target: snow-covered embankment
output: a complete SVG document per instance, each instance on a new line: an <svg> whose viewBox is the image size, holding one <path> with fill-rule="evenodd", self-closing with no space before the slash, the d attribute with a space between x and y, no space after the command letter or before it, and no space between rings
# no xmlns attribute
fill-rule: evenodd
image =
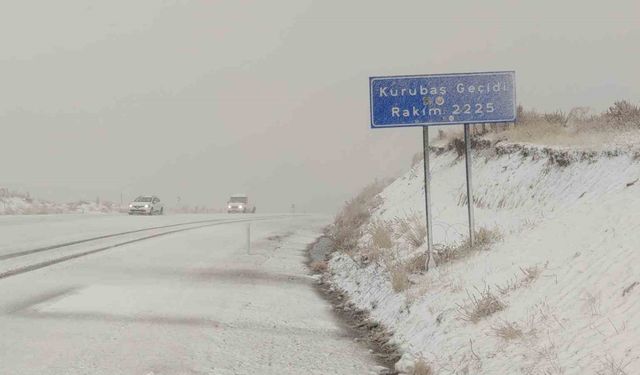
<svg viewBox="0 0 640 375"><path fill-rule="evenodd" d="M345 292L357 308L369 311L370 317L394 331L393 340L404 355L395 367L402 372L447 374L640 374L640 214L640 153L634 150L610 151L586 151L571 149L551 149L528 145L498 144L474 151L473 170L476 229L483 228L496 239L479 250L448 259L442 255L438 266L423 274L408 265L427 249L425 245L412 245L398 219L424 216L422 163L415 165L410 171L387 187L380 195L382 199L363 228L357 248L334 252L329 264L330 282ZM432 192L435 242L442 253L460 250L467 233L464 175L464 161L455 152L438 149L432 159ZM380 244L374 233L382 227L387 231L392 244ZM406 271L407 283L396 282L398 269Z"/></svg>

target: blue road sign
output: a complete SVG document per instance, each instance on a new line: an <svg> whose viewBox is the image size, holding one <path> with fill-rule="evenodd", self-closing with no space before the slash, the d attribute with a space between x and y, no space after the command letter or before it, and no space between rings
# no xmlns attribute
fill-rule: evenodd
<svg viewBox="0 0 640 375"><path fill-rule="evenodd" d="M515 72L511 71L494 72L378 77L370 77L371 127L377 128L480 123L513 122L516 117L515 82Z"/></svg>

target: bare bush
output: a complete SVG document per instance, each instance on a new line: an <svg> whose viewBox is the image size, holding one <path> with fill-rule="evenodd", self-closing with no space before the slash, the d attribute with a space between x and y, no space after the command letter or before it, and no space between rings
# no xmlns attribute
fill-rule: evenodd
<svg viewBox="0 0 640 375"><path fill-rule="evenodd" d="M475 242L473 247L477 249L485 249L495 242L501 239L502 237L500 233L497 229L488 229L484 227L480 227L475 233Z"/></svg>
<svg viewBox="0 0 640 375"><path fill-rule="evenodd" d="M513 322L502 321L498 325L492 326L492 330L496 336L506 341L521 338L524 334L522 330L517 323Z"/></svg>
<svg viewBox="0 0 640 375"><path fill-rule="evenodd" d="M415 248L419 248L424 244L426 240L427 232L426 225L422 223L422 221L418 219L418 220L415 219L410 222L410 228L408 232L406 232L406 238L409 243Z"/></svg>
<svg viewBox="0 0 640 375"><path fill-rule="evenodd" d="M392 232L390 224L386 222L378 220L372 223L369 227L368 231L371 238L371 246L377 249L389 249L393 247Z"/></svg>
<svg viewBox="0 0 640 375"><path fill-rule="evenodd" d="M522 106L518 106L516 127L502 127L505 131L500 136L494 135L493 140L508 140L512 142L539 142L547 145L568 144L598 144L613 141L618 137L620 131L640 130L640 106L625 100L617 101L606 111L602 113L592 113L590 109L585 107L574 107L567 113L561 110L545 113L541 113L534 110L525 110Z"/></svg>
<svg viewBox="0 0 640 375"><path fill-rule="evenodd" d="M404 266L407 272L411 274L419 273L425 270L427 255L423 253L424 254L419 254L411 258L404 262Z"/></svg>
<svg viewBox="0 0 640 375"><path fill-rule="evenodd" d="M416 360L412 373L414 375L435 375L435 371L432 368L429 363L424 360L425 359L419 358L421 359Z"/></svg>
<svg viewBox="0 0 640 375"><path fill-rule="evenodd" d="M497 229L489 229L482 227L475 232L475 241L473 246L470 245L470 241L468 239L459 244L442 246L437 249L434 256L437 265L439 265L461 259L467 257L475 252L487 250L492 244L500 240L502 237L500 233Z"/></svg>
<svg viewBox="0 0 640 375"><path fill-rule="evenodd" d="M426 241L427 230L426 229L426 225L420 216L414 213L404 218L396 218L394 221L398 227L400 232L409 244L415 249L421 247Z"/></svg>
<svg viewBox="0 0 640 375"><path fill-rule="evenodd" d="M570 118L570 116L564 112L560 110L557 111L543 114L543 116L544 120L550 124L557 124L566 127L568 122Z"/></svg>
<svg viewBox="0 0 640 375"><path fill-rule="evenodd" d="M396 293L401 292L406 290L410 287L409 275L405 267L401 265L399 266L392 267L389 271L392 288Z"/></svg>
<svg viewBox="0 0 640 375"><path fill-rule="evenodd" d="M310 265L312 272L316 274L320 274L325 273L328 269L328 263L325 261L313 261Z"/></svg>
<svg viewBox="0 0 640 375"><path fill-rule="evenodd" d="M481 319L489 316L499 311L503 310L506 306L497 296L493 294L488 287L481 291L477 290L477 295L467 292L468 299L464 305L458 305L458 311L461 319L469 322L476 323Z"/></svg>
<svg viewBox="0 0 640 375"><path fill-rule="evenodd" d="M632 104L625 100L617 101L609 108L605 114L606 119L607 118L616 125L621 126L632 126L636 127L640 126L640 107Z"/></svg>
<svg viewBox="0 0 640 375"><path fill-rule="evenodd" d="M338 213L330 230L329 234L338 250L346 252L352 251L357 247L358 241L362 234L362 227L368 221L371 216L371 212L381 203L381 198L377 195L389 184L390 180L376 180L375 182L367 186L354 198L346 202L342 210Z"/></svg>

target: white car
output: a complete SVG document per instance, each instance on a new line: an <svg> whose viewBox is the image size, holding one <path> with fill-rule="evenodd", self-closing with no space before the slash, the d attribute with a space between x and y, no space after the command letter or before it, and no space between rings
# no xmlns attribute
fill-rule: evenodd
<svg viewBox="0 0 640 375"><path fill-rule="evenodd" d="M157 214L163 215L163 204L158 197L154 196L139 196L129 205L129 209L128 211L129 215L138 214L150 215Z"/></svg>
<svg viewBox="0 0 640 375"><path fill-rule="evenodd" d="M230 198L227 204L227 213L255 213L256 208L249 200L247 194L233 194Z"/></svg>

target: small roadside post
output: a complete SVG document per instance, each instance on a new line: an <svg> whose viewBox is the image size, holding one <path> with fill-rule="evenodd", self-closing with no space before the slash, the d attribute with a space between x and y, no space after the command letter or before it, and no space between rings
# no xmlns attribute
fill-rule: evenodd
<svg viewBox="0 0 640 375"><path fill-rule="evenodd" d="M472 247L475 239L473 203L471 141L469 131L470 124L479 123L497 123L514 122L516 118L515 71L488 72L371 77L369 81L370 97L370 124L373 129L423 126L425 213L427 233L427 257L424 270L429 270L433 247L432 230L429 153L429 126L464 124L466 185L469 228L469 242Z"/></svg>
<svg viewBox="0 0 640 375"><path fill-rule="evenodd" d="M251 222L248 222L246 226L246 244L247 254L251 255Z"/></svg>

